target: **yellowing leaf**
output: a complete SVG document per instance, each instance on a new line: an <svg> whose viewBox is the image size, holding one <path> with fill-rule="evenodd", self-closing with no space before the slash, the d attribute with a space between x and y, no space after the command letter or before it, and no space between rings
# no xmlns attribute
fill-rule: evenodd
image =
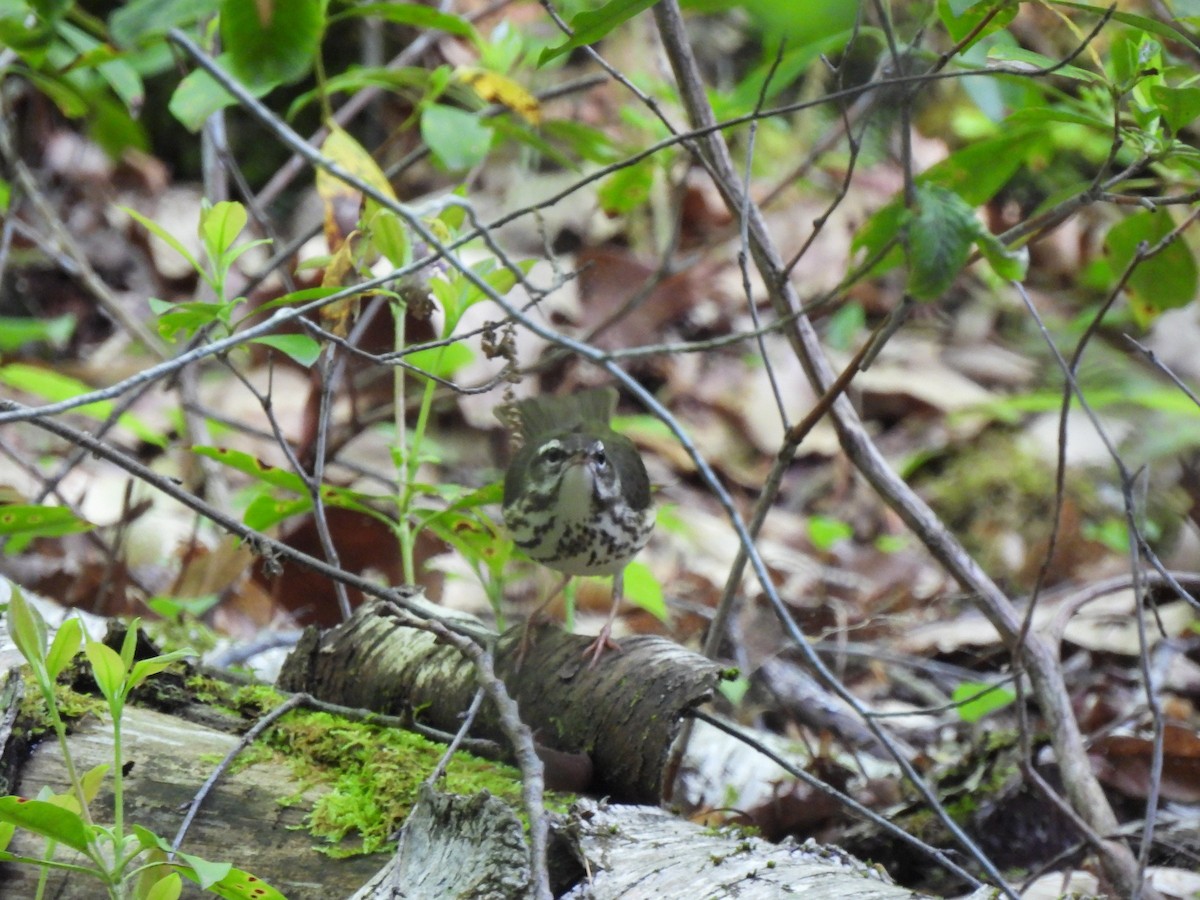
<svg viewBox="0 0 1200 900"><path fill-rule="evenodd" d="M360 241L361 233L357 230L350 233L337 249L323 273L322 287L340 287L346 285L346 276L354 269L356 246ZM344 337L348 334L350 321L357 315L360 295L356 294L323 306L319 312L323 325L336 336Z"/></svg>
<svg viewBox="0 0 1200 900"><path fill-rule="evenodd" d="M352 230L358 225L363 199L360 191L319 168L316 175L316 187L323 204L325 235L331 252L337 252ZM390 184L376 162L361 144L341 128L333 126L321 149L321 154L349 173L354 175L391 199L396 199Z"/></svg>
<svg viewBox="0 0 1200 900"><path fill-rule="evenodd" d="M541 120L540 102L522 86L511 79L497 73L471 67L459 67L456 72L457 79L470 86L480 98L489 103L497 103L516 113L531 125L539 125Z"/></svg>

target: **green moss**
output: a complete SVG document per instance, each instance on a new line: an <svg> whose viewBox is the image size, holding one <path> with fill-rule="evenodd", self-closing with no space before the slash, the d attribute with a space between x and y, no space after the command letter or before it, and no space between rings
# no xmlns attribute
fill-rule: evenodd
<svg viewBox="0 0 1200 900"><path fill-rule="evenodd" d="M230 690L229 684L204 675L193 673L186 678L185 685L190 692L192 697L196 702L208 705L215 705L220 700L229 694Z"/></svg>
<svg viewBox="0 0 1200 900"><path fill-rule="evenodd" d="M35 740L45 734L51 733L53 729L40 690L33 686L32 677L26 669L27 687L21 703L15 727L24 737ZM68 724L90 714L98 716L104 715L107 708L101 699L92 695L78 692L62 683L55 683L55 702L61 718Z"/></svg>
<svg viewBox="0 0 1200 900"><path fill-rule="evenodd" d="M326 852L336 857L370 853L383 849L402 824L417 798L418 788L444 755L444 747L414 733L377 725L352 722L332 714L299 710L288 713L268 731L262 742L288 760L300 785L295 795L283 802L296 803L314 787L319 795L305 821L311 833L323 841ZM460 752L450 762L440 789L469 796L485 790L512 805L521 814L521 779L517 769ZM572 798L556 794L553 807L564 811Z"/></svg>
<svg viewBox="0 0 1200 900"><path fill-rule="evenodd" d="M107 706L103 699L97 696L80 692L60 683L55 684L55 702L61 717L69 723L89 715L101 716L107 714Z"/></svg>
<svg viewBox="0 0 1200 900"><path fill-rule="evenodd" d="M1020 536L1027 553L1034 553L1049 538L1054 508L1055 480L1054 467L1025 449L1016 432L989 432L948 460L925 468L914 480L947 527L960 536L969 552L990 572L1012 577L1011 558L1005 557L1006 541L999 539L1012 533ZM1068 499L1083 521L1108 514L1088 479L1069 470L1066 489Z"/></svg>
<svg viewBox="0 0 1200 900"><path fill-rule="evenodd" d="M924 464L912 479L944 523L962 539L965 546L991 574L1010 580L1022 588L1029 587L1047 549L1054 518L1055 464L1017 431L990 430L968 445L956 448L951 456ZM1093 469L1067 467L1065 484L1065 503L1056 559L1061 574L1068 574L1073 567L1106 554L1128 553L1123 511L1118 498L1096 487L1110 482L1107 475L1098 479ZM1141 529L1160 553L1172 545L1192 500L1177 485L1158 483L1149 491ZM1023 567L1015 572L1012 536L1019 536Z"/></svg>
<svg viewBox="0 0 1200 900"><path fill-rule="evenodd" d="M225 702L235 711L239 714L251 719L261 717L284 701L284 696L268 685L250 684L230 688L225 697Z"/></svg>

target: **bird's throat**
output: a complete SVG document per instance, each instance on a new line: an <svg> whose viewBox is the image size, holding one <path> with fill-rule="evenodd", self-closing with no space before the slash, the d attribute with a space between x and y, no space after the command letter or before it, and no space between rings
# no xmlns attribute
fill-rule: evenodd
<svg viewBox="0 0 1200 900"><path fill-rule="evenodd" d="M589 517L593 501L594 485L592 474L585 462L569 465L563 475L556 507L560 515L570 520L583 520Z"/></svg>

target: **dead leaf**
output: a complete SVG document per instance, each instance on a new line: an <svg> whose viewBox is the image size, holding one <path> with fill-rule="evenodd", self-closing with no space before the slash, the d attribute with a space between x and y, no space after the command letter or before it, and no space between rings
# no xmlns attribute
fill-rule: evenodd
<svg viewBox="0 0 1200 900"><path fill-rule="evenodd" d="M1149 794L1154 743L1149 737L1124 735L1109 735L1094 741L1087 754L1097 775L1105 784L1131 797L1144 800ZM1200 737L1192 729L1169 723L1164 727L1162 774L1159 790L1162 799L1182 803L1200 803Z"/></svg>

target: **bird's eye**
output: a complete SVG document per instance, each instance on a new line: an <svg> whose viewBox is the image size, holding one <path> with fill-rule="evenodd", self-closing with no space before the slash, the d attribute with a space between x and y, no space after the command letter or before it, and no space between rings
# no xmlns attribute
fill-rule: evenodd
<svg viewBox="0 0 1200 900"><path fill-rule="evenodd" d="M544 463L550 465L556 465L562 462L566 458L566 453L559 444L556 442L544 446L538 453L539 459Z"/></svg>
<svg viewBox="0 0 1200 900"><path fill-rule="evenodd" d="M597 447L591 452L592 459L597 468L602 469L606 467L608 463L607 455L603 447Z"/></svg>

